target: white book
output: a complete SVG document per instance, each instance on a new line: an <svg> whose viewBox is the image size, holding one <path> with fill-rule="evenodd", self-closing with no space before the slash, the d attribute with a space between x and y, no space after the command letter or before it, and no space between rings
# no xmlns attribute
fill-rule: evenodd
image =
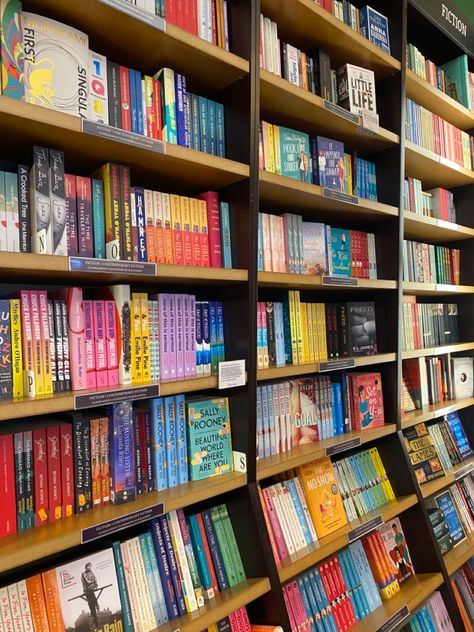
<svg viewBox="0 0 474 632"><path fill-rule="evenodd" d="M270 72L274 72L272 51L271 42L272 34L271 21L268 17L264 17L264 55L266 67L265 69Z"/></svg>
<svg viewBox="0 0 474 632"><path fill-rule="evenodd" d="M267 391L268 411L268 419L269 423L268 428L268 442L269 456L276 454L276 448L275 425L275 418L273 396L273 391L272 386L266 386Z"/></svg>
<svg viewBox="0 0 474 632"><path fill-rule="evenodd" d="M272 500L285 542L287 548L290 555L294 554L296 550L295 545L286 515L286 506L277 490L277 485L273 485L268 488L271 495Z"/></svg>
<svg viewBox="0 0 474 632"><path fill-rule="evenodd" d="M207 40L207 0L198 0L197 10L198 12L198 34L201 39Z"/></svg>
<svg viewBox="0 0 474 632"><path fill-rule="evenodd" d="M288 427L287 429L286 400L285 383L278 383L278 394L280 402L279 411L280 409L280 437L279 452L285 452L287 449L287 435ZM278 307L279 310L279 304Z"/></svg>
<svg viewBox="0 0 474 632"><path fill-rule="evenodd" d="M198 609L198 607L185 550L185 549L179 525L179 520L176 511L172 511L167 514L171 537L180 572L181 580L183 585L186 608L188 612L192 612Z"/></svg>
<svg viewBox="0 0 474 632"><path fill-rule="evenodd" d="M6 211L5 188L5 173L2 171L0 171L0 252L5 252L7 249L7 228Z"/></svg>
<svg viewBox="0 0 474 632"><path fill-rule="evenodd" d="M260 67L264 69L266 69L265 47L264 42L265 37L264 30L264 17L262 13L260 13Z"/></svg>
<svg viewBox="0 0 474 632"><path fill-rule="evenodd" d="M149 608L151 608L151 604L146 605L147 599L145 591L145 587L142 581L137 556L137 550L132 539L125 542L127 548L131 577L136 597L136 604L142 632L150 632L155 628L151 625Z"/></svg>
<svg viewBox="0 0 474 632"><path fill-rule="evenodd" d="M473 396L473 358L469 357L457 357L451 359L453 378L453 383L454 399L460 399L467 398Z"/></svg>
<svg viewBox="0 0 474 632"><path fill-rule="evenodd" d="M278 75L279 74L278 51L279 47L278 32L278 28L276 22L272 21L270 22L271 30L271 48L272 60L273 72Z"/></svg>
<svg viewBox="0 0 474 632"><path fill-rule="evenodd" d="M24 632L22 620L21 609L18 592L17 586L16 584L12 584L7 587L9 600L12 619L13 627L13 632Z"/></svg>
<svg viewBox="0 0 474 632"><path fill-rule="evenodd" d="M16 173L5 172L5 198L6 220L6 250L12 252L19 252L19 216L18 193L18 177Z"/></svg>
<svg viewBox="0 0 474 632"><path fill-rule="evenodd" d="M296 550L300 550L306 546L306 543L303 531L289 490L285 481L276 485L277 491L282 502L283 507L285 507L287 522L291 532Z"/></svg>
<svg viewBox="0 0 474 632"><path fill-rule="evenodd" d="M143 130L143 134L144 136L148 136L148 124L147 120L146 101L146 92L145 81L143 78L141 81L141 96L142 108Z"/></svg>
<svg viewBox="0 0 474 632"><path fill-rule="evenodd" d="M109 121L108 102L107 65L107 57L89 50L90 69L89 82L89 113L88 118L93 121L108 125Z"/></svg>
<svg viewBox="0 0 474 632"><path fill-rule="evenodd" d="M286 435L287 443L286 447L287 451L290 451L292 447L292 430L291 407L290 386L289 382L285 382L285 392L286 426Z"/></svg>
<svg viewBox="0 0 474 632"><path fill-rule="evenodd" d="M273 404L274 428L274 454L278 454L280 451L281 434L280 419L280 406L279 389L278 384L274 384L270 386L272 394ZM274 308L275 310L275 303Z"/></svg>
<svg viewBox="0 0 474 632"><path fill-rule="evenodd" d="M0 620L2 623L4 632L12 632L14 631L11 611L8 592L8 587L4 587L0 589Z"/></svg>
<svg viewBox="0 0 474 632"><path fill-rule="evenodd" d="M26 581L21 579L17 584L19 600L20 604L23 627L23 632L34 632L33 622L32 617L27 589Z"/></svg>
<svg viewBox="0 0 474 632"><path fill-rule="evenodd" d="M213 31L212 24L213 26L212 9L212 0L207 0L206 20L207 34L207 41L211 43L213 43Z"/></svg>
<svg viewBox="0 0 474 632"><path fill-rule="evenodd" d="M287 52L287 57L288 81L296 86L300 86L299 73L298 56L298 52L299 52L297 48L288 44L286 48Z"/></svg>
<svg viewBox="0 0 474 632"><path fill-rule="evenodd" d="M140 542L138 537L136 537L131 540L132 546L132 555L135 555L137 572L138 572L140 584L143 591L143 596L147 617L147 624L151 629L155 629L158 624L154 613L152 600L150 590L148 583L148 578L145 567Z"/></svg>
<svg viewBox="0 0 474 632"><path fill-rule="evenodd" d="M129 555L127 542L125 542L120 544L121 554L127 588L131 609L133 624L136 632L143 632L140 622L140 613L138 607L138 596L135 588L131 570L130 558Z"/></svg>
<svg viewBox="0 0 474 632"><path fill-rule="evenodd" d="M311 537L313 542L317 542L318 538L314 526L307 504L306 498L299 478L295 476L294 481L295 487L307 522Z"/></svg>

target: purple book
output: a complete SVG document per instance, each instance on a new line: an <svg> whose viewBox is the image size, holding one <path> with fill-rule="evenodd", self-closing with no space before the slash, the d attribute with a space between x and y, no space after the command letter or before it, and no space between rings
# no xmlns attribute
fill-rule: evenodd
<svg viewBox="0 0 474 632"><path fill-rule="evenodd" d="M171 575L178 608L180 616L186 614L186 608L178 568L174 551L172 544L171 536L166 516L165 515L158 518L161 529L165 549L168 560Z"/></svg>
<svg viewBox="0 0 474 632"><path fill-rule="evenodd" d="M176 366L176 349L175 326L175 299L174 294L163 294L158 295L159 299L160 347L160 363L161 377L162 381L175 380L177 375Z"/></svg>
<svg viewBox="0 0 474 632"><path fill-rule="evenodd" d="M134 411L133 415L134 433L134 456L135 478L135 487L137 497L143 493L143 484L141 452L141 434L140 411Z"/></svg>
<svg viewBox="0 0 474 632"><path fill-rule="evenodd" d="M177 129L178 145L185 147L186 145L186 114L185 110L186 104L186 78L182 75L175 72L175 84Z"/></svg>
<svg viewBox="0 0 474 632"><path fill-rule="evenodd" d="M151 527L151 531L158 564L159 572L163 590L168 616L170 620L174 620L179 616L185 614L186 612L182 590L180 600L176 598L172 574L167 554L160 522L158 519L152 522ZM182 604L182 608L178 608L178 604Z"/></svg>
<svg viewBox="0 0 474 632"><path fill-rule="evenodd" d="M196 365L196 341L195 337L196 323L195 295L184 295L184 334L185 338L184 342L185 346L185 360L184 364L185 368L185 377L195 377L197 372Z"/></svg>
<svg viewBox="0 0 474 632"><path fill-rule="evenodd" d="M134 500L135 496L134 448L133 423L133 414L131 400L112 405L108 408L109 414L109 437L110 459L111 503L120 504Z"/></svg>
<svg viewBox="0 0 474 632"><path fill-rule="evenodd" d="M145 474L143 482L145 491L153 491L154 487L154 466L152 454L152 436L151 419L149 410L143 410L144 448L143 453L146 459L144 463L145 468L144 469Z"/></svg>
<svg viewBox="0 0 474 632"><path fill-rule="evenodd" d="M65 174L65 189L67 228L67 237L68 253L71 257L79 254L77 226L77 212L76 189L76 179L74 175Z"/></svg>
<svg viewBox="0 0 474 632"><path fill-rule="evenodd" d="M78 233L79 255L85 257L94 257L93 233L91 183L91 178L76 176L77 213L78 223Z"/></svg>
<svg viewBox="0 0 474 632"><path fill-rule="evenodd" d="M185 331L183 326L184 324L184 294L175 294L175 327L176 349L176 373L177 379L183 379L185 375Z"/></svg>

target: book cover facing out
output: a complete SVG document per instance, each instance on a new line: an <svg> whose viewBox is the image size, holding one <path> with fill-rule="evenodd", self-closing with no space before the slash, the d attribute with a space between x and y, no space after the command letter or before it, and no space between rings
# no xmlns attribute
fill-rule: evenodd
<svg viewBox="0 0 474 632"><path fill-rule="evenodd" d="M455 546L461 542L467 537L461 522L455 505L449 489L434 497L435 502L439 509L443 511L445 518L445 522L448 524L449 532Z"/></svg>
<svg viewBox="0 0 474 632"><path fill-rule="evenodd" d="M392 564L394 572L399 582L402 582L415 574L415 572L403 530L399 518L397 517L390 520L378 528L383 541L385 549Z"/></svg>
<svg viewBox="0 0 474 632"><path fill-rule="evenodd" d="M368 428L380 427L384 425L384 409L381 373L362 373L351 375L352 390L354 406L354 422L356 430L362 430Z"/></svg>
<svg viewBox="0 0 474 632"><path fill-rule="evenodd" d="M303 238L304 266L304 274L309 275L321 276L328 274L328 265L326 247L326 228L324 224L316 222L302 222Z"/></svg>
<svg viewBox="0 0 474 632"><path fill-rule="evenodd" d="M347 277L351 276L351 257L350 230L332 227L330 228L331 242L331 271L332 275Z"/></svg>
<svg viewBox="0 0 474 632"><path fill-rule="evenodd" d="M290 380L290 410L292 441L292 446L296 446L319 441L319 434L318 419L316 403L316 390L317 386L314 378L306 378L308 379Z"/></svg>
<svg viewBox="0 0 474 632"><path fill-rule="evenodd" d="M344 143L335 140L319 136L312 139L312 155L314 178L314 183L322 187L344 192L345 161L344 160Z"/></svg>
<svg viewBox="0 0 474 632"><path fill-rule="evenodd" d="M376 104L375 75L371 70L350 64L346 64L338 69L338 95L339 105L354 114L361 116L364 111L368 111L377 114Z"/></svg>
<svg viewBox="0 0 474 632"><path fill-rule="evenodd" d="M309 142L309 138L308 134L284 127L280 127L280 143L281 171L282 175L305 182L311 183L310 161Z"/></svg>
<svg viewBox="0 0 474 632"><path fill-rule="evenodd" d="M377 344L376 327L375 302L351 302L347 304L347 314L349 347L348 352L348 356L359 356L374 355L378 353Z"/></svg>
<svg viewBox="0 0 474 632"><path fill-rule="evenodd" d="M189 472L191 480L199 480L231 472L233 468L233 458L231 440L231 431L229 407L227 398L220 398L192 400L187 403L189 459Z"/></svg>
<svg viewBox="0 0 474 632"><path fill-rule="evenodd" d="M365 6L360 11L360 26L361 34L374 44L379 47L390 55L389 26L387 17L377 11L369 6Z"/></svg>
<svg viewBox="0 0 474 632"><path fill-rule="evenodd" d="M474 361L472 357L456 357L451 359L453 372L454 399L461 399L471 397L474 395L473 365Z"/></svg>
<svg viewBox="0 0 474 632"><path fill-rule="evenodd" d="M404 440L415 474L420 485L431 480L442 477L446 474L445 473L440 460L438 454L424 423L420 423L404 431Z"/></svg>

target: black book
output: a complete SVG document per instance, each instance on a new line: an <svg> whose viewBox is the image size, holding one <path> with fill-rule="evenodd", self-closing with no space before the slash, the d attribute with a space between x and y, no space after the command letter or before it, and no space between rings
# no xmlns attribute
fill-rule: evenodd
<svg viewBox="0 0 474 632"><path fill-rule="evenodd" d="M375 302L352 302L346 304L348 328L348 356L364 356L377 354L376 325Z"/></svg>

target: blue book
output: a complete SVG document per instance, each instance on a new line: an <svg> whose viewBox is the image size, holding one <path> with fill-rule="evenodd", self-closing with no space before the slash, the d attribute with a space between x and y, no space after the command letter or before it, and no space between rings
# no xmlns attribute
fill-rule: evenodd
<svg viewBox="0 0 474 632"><path fill-rule="evenodd" d="M190 93L191 117L191 148L196 150L200 150L200 134L201 136L200 128L199 107L199 103L198 96Z"/></svg>
<svg viewBox="0 0 474 632"><path fill-rule="evenodd" d="M154 490L154 482L155 478L154 471L154 461L152 452L153 440L152 432L151 417L148 410L143 410L143 424L142 441L144 441L142 455L144 455L146 460L144 464L145 475L143 481L144 490L149 492Z"/></svg>
<svg viewBox="0 0 474 632"><path fill-rule="evenodd" d="M160 610L163 622L167 622L169 620L163 588L160 576L157 559L152 537L151 532L147 531L144 535L146 545L149 557L152 575L155 583L156 592Z"/></svg>
<svg viewBox="0 0 474 632"><path fill-rule="evenodd" d="M138 118L137 89L135 75L136 71L132 69L129 69L129 80L130 102L131 129L132 133L138 133ZM140 91L140 101L141 99L141 89Z"/></svg>
<svg viewBox="0 0 474 632"><path fill-rule="evenodd" d="M281 175L305 182L311 182L310 156L309 139L308 134L281 126L279 127L280 141L280 145L274 149L280 152L281 168Z"/></svg>
<svg viewBox="0 0 474 632"><path fill-rule="evenodd" d="M149 553L144 533L138 536L138 537L146 578L146 582L149 590L153 614L157 624L159 625L164 623L163 613L159 599L155 579L153 575Z"/></svg>
<svg viewBox="0 0 474 632"><path fill-rule="evenodd" d="M389 25L387 17L377 11L369 6L366 6L360 9L360 31L363 36L390 55Z"/></svg>
<svg viewBox="0 0 474 632"><path fill-rule="evenodd" d="M120 544L119 542L114 542L112 546L115 564L122 612L123 626L124 632L134 632L134 628L130 603L126 584L125 575L121 553Z"/></svg>
<svg viewBox="0 0 474 632"><path fill-rule="evenodd" d="M174 620L183 613L179 607L173 583L173 579L167 553L162 531L158 518L151 523L151 534L155 551L159 574L163 591L166 608L169 620ZM182 607L186 613L184 598L181 592L182 603Z"/></svg>
<svg viewBox="0 0 474 632"><path fill-rule="evenodd" d="M354 561L350 550L347 547L344 551L344 558L346 562L346 567L348 572L352 578L352 580L355 592L358 597L359 602L362 615L362 619L370 613L370 608L368 603L367 598L363 589L360 578L355 567Z"/></svg>
<svg viewBox="0 0 474 632"><path fill-rule="evenodd" d="M258 243L257 266L257 271L263 271L263 237L262 218L262 214L260 211L258 214Z"/></svg>
<svg viewBox="0 0 474 632"><path fill-rule="evenodd" d="M102 259L106 257L105 248L105 227L104 204L103 180L92 179L92 203L93 225L94 257Z"/></svg>
<svg viewBox="0 0 474 632"><path fill-rule="evenodd" d="M155 479L155 489L159 491L166 489L168 487L167 474L166 439L165 433L164 406L163 398L155 398L150 401L150 407L152 423L153 449L153 455Z"/></svg>
<svg viewBox="0 0 474 632"><path fill-rule="evenodd" d="M112 504L120 504L134 500L135 494L134 447L132 402L127 401L108 406L109 427L110 469L110 495Z"/></svg>
<svg viewBox="0 0 474 632"><path fill-rule="evenodd" d="M168 572L171 578L175 598L175 602L180 616L187 614L182 587L177 563L173 547L168 523L166 515L158 517L157 521L153 521L152 526L158 521L160 531L162 544L166 555L168 566ZM160 560L159 553L157 557L160 573L164 565L164 559ZM158 531L155 526L152 531L152 535L160 536ZM156 547L156 541L154 537L155 545ZM170 617L170 619L177 617ZM168 601L167 606L168 609Z"/></svg>
<svg viewBox="0 0 474 632"><path fill-rule="evenodd" d="M311 630L315 630L317 629L314 623L314 619L313 615L308 596L305 589L303 579L299 576L296 581L297 581L298 588L301 598L306 615L306 621L311 625Z"/></svg>
<svg viewBox="0 0 474 632"><path fill-rule="evenodd" d="M217 155L217 141L216 118L216 103L209 98L207 101L207 111L208 127L209 149L209 153L213 155Z"/></svg>
<svg viewBox="0 0 474 632"><path fill-rule="evenodd" d="M201 514L205 530L217 580L220 592L222 591L230 587L225 569L221 552L218 543L217 538L211 516L210 510L204 510Z"/></svg>
<svg viewBox="0 0 474 632"><path fill-rule="evenodd" d="M203 366L204 368L203 375L211 375L211 354L210 331L210 305L208 301L201 302L202 316L201 322L202 334L203 356Z"/></svg>
<svg viewBox="0 0 474 632"><path fill-rule="evenodd" d="M445 522L447 523L451 537L455 546L466 539L466 535L450 492L449 489L434 497L435 502L438 508L442 510L445 515Z"/></svg>
<svg viewBox="0 0 474 632"><path fill-rule="evenodd" d="M276 454L275 427L275 421L273 401L273 392L272 385L265 385L266 392L268 405L268 444L269 456Z"/></svg>
<svg viewBox="0 0 474 632"><path fill-rule="evenodd" d="M232 251L231 234L229 210L229 204L226 202L219 202L221 233L221 244L223 260L223 268L232 269Z"/></svg>
<svg viewBox="0 0 474 632"><path fill-rule="evenodd" d="M135 187L135 202L136 224L137 235L138 253L138 261L143 262L148 260L146 237L146 217L145 208L144 189L140 187Z"/></svg>
<svg viewBox="0 0 474 632"><path fill-rule="evenodd" d="M176 422L175 401L173 396L164 397L164 417L166 449L167 479L168 487L173 487L178 485L177 443L176 428Z"/></svg>
<svg viewBox="0 0 474 632"><path fill-rule="evenodd" d="M177 447L178 469L178 478L179 484L185 484L188 480L188 459L187 448L186 425L185 402L185 394L175 395L175 411L177 427Z"/></svg>
<svg viewBox="0 0 474 632"><path fill-rule="evenodd" d="M281 483L288 488L297 514L298 520L301 526L304 536L305 540L308 545L313 542L306 517L297 491L294 479L289 479Z"/></svg>
<svg viewBox="0 0 474 632"><path fill-rule="evenodd" d="M371 613L382 604L382 603L378 589L371 571L364 549L360 540L357 540L348 546L351 554L355 569L358 575L367 600L370 611Z"/></svg>
<svg viewBox="0 0 474 632"><path fill-rule="evenodd" d="M325 615L322 614L317 600L315 594L314 588L311 583L308 573L302 575L302 577L305 589L313 615L316 628L317 632L326 632L330 629L325 625L324 620Z"/></svg>
<svg viewBox="0 0 474 632"><path fill-rule="evenodd" d="M337 418L337 435L344 434L344 415L342 397L342 388L340 383L336 382L334 385L335 389L336 408Z"/></svg>
<svg viewBox="0 0 474 632"><path fill-rule="evenodd" d="M196 329L195 336L196 341L195 345L196 351L196 365L197 375L201 375L203 371L203 351L202 328L202 307L200 302L196 300L195 305L195 325Z"/></svg>
<svg viewBox="0 0 474 632"><path fill-rule="evenodd" d="M309 572L310 582L312 584L316 597L319 602L321 607L320 610L326 610L327 614L324 622L328 632L338 632L333 613L327 610L329 605L329 601L322 582L319 572L316 567Z"/></svg>
<svg viewBox="0 0 474 632"><path fill-rule="evenodd" d="M207 98L198 95L199 122L200 130L200 150L206 153L209 153L209 132L208 127L207 104Z"/></svg>
<svg viewBox="0 0 474 632"><path fill-rule="evenodd" d="M191 110L191 99L190 94L186 91L186 96L184 104L185 106L185 145L188 149L192 147L191 136L192 125Z"/></svg>
<svg viewBox="0 0 474 632"><path fill-rule="evenodd" d="M135 477L135 489L137 497L144 492L143 485L142 454L142 440L140 419L140 415L139 411L134 411L133 416L134 442L134 455Z"/></svg>
<svg viewBox="0 0 474 632"><path fill-rule="evenodd" d="M344 153L344 144L336 140L320 136L312 139L311 147L313 171L313 183L322 187L344 192L344 176L345 172Z"/></svg>
<svg viewBox="0 0 474 632"><path fill-rule="evenodd" d="M348 589L349 597L351 601L357 620L360 620L369 614L368 609L365 613L363 604L360 598L360 591L358 590L357 581L348 563L347 559L346 550L341 550L338 556L339 563L344 580Z"/></svg>
<svg viewBox="0 0 474 632"><path fill-rule="evenodd" d="M177 138L178 145L186 147L186 140L185 133L186 127L185 114L186 92L186 81L184 76L178 73L175 73L175 83L176 105Z"/></svg>
<svg viewBox="0 0 474 632"><path fill-rule="evenodd" d="M217 156L221 157L225 157L226 153L225 148L225 126L224 109L224 105L219 103L215 103L216 113L216 134L217 152Z"/></svg>
<svg viewBox="0 0 474 632"><path fill-rule="evenodd" d="M143 109L142 86L142 80L140 71L135 71L135 75L137 98L138 125L138 133L143 136L145 132L144 127L144 114Z"/></svg>
<svg viewBox="0 0 474 632"><path fill-rule="evenodd" d="M190 535L195 555L199 577L202 585L205 590L208 591L212 588L212 582L202 539L196 515L190 515L187 520Z"/></svg>
<svg viewBox="0 0 474 632"><path fill-rule="evenodd" d="M461 455L462 459L465 459L473 454L473 451L470 445L457 412L447 414L446 418L450 431L451 435L453 438Z"/></svg>
<svg viewBox="0 0 474 632"><path fill-rule="evenodd" d="M210 350L211 372L212 375L217 375L218 371L218 361L219 355L218 342L217 319L217 306L215 301L211 301L209 304L209 321L210 343Z"/></svg>
<svg viewBox="0 0 474 632"><path fill-rule="evenodd" d="M292 365L292 356L291 339L290 322L289 305L287 301L282 303L283 315L284 338L285 356L285 365Z"/></svg>
<svg viewBox="0 0 474 632"><path fill-rule="evenodd" d="M218 362L222 362L225 361L225 347L224 324L224 316L223 305L222 301L216 301L217 315L217 334L218 356Z"/></svg>

